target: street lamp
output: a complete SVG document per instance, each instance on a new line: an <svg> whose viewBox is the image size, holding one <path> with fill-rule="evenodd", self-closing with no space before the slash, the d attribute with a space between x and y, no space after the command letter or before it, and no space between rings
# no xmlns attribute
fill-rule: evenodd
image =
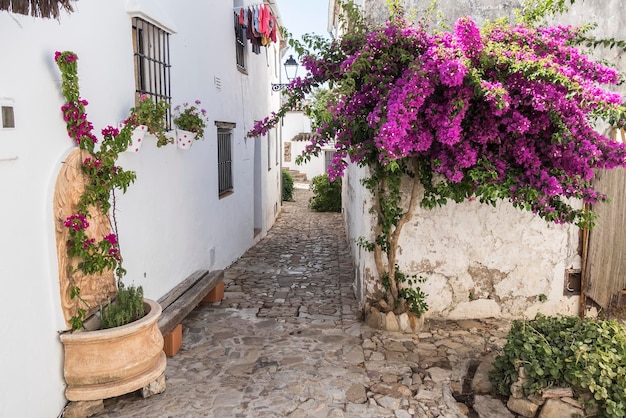
<svg viewBox="0 0 626 418"><path fill-rule="evenodd" d="M296 76L298 67L298 63L291 54L290 57L286 60L284 64L286 77L289 81L293 80ZM284 83L276 84L272 83L271 85L272 91L279 91L287 87L290 83Z"/></svg>

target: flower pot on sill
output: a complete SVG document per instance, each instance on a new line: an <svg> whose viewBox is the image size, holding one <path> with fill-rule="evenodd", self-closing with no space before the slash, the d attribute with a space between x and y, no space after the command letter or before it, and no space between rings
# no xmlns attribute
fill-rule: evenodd
<svg viewBox="0 0 626 418"><path fill-rule="evenodd" d="M125 151L126 152L130 152L135 153L139 152L145 136L147 132L147 126L143 125L138 125L133 131L131 135L131 143ZM120 131L124 125L120 123L119 127Z"/></svg>
<svg viewBox="0 0 626 418"><path fill-rule="evenodd" d="M101 330L62 333L60 338L64 348L64 375L67 386L65 393L69 401L84 401L105 399L129 393L144 387L161 376L166 366L166 359L163 349L164 340L158 326L158 320L162 311L161 306L153 300L144 299L146 314L143 318L123 326Z"/></svg>
<svg viewBox="0 0 626 418"><path fill-rule="evenodd" d="M180 129L176 129L176 144L179 149L187 149L187 150L191 148L192 143L195 139L196 134L193 132Z"/></svg>

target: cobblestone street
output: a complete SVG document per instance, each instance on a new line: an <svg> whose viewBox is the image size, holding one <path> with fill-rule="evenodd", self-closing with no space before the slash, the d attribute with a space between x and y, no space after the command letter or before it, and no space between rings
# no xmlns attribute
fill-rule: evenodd
<svg viewBox="0 0 626 418"><path fill-rule="evenodd" d="M310 191L303 189L295 189L296 202L285 202L280 216L266 237L225 270L225 299L220 303L198 306L183 322L183 347L176 356L168 359L166 374L167 390L144 400L136 394L105 400L105 411L97 417L412 417L456 417L479 416L458 401L471 392L469 375L484 381L479 365L482 359L504 344L508 326L486 321L426 322L424 331L414 335L375 330L363 324L352 286L354 275L341 214L311 212L307 207Z"/></svg>

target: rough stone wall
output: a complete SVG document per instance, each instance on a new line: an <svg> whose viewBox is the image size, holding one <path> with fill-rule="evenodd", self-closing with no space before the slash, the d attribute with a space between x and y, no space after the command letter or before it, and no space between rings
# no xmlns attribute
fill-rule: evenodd
<svg viewBox="0 0 626 418"><path fill-rule="evenodd" d="M564 290L565 273L567 269L580 269L580 259L578 252L579 229L573 226L549 224L531 213L520 211L507 202L501 202L495 207L474 201L459 204L451 203L432 210L418 208L411 222L404 226L398 248L398 265L403 272L418 275L426 279L420 286L428 296L426 300L430 308L426 316L456 319L497 317L508 318L534 317L538 311L548 315L559 313L577 315L579 297ZM366 169L350 166L345 181L346 222L357 273L357 287L362 306L367 309L367 299L381 291L372 254L354 244L359 237L372 239L375 219L370 212L372 196L360 186L359 179L366 175Z"/></svg>
<svg viewBox="0 0 626 418"><path fill-rule="evenodd" d="M453 0L438 0L438 9L442 12L438 16L444 19L436 23L451 27L458 18L464 16L472 16L480 25L487 20L494 20L503 17L513 18L513 12L515 8L519 7L521 1L515 0L467 0L463 1ZM388 15L388 11L385 0L363 0L362 7L366 15L369 18L377 22L384 22ZM424 11L430 7L430 0L404 0L403 3L405 10L410 16L422 16Z"/></svg>
<svg viewBox="0 0 626 418"><path fill-rule="evenodd" d="M578 228L549 224L530 213L520 211L507 202L501 202L495 207L472 201L459 204L451 203L433 210L418 209L411 224L406 225L401 236L399 253L401 269L424 277L427 281L420 286L429 295L430 315L460 318L506 317L510 318L533 317L538 310L547 314L559 312L576 314L578 297L563 296L565 268L580 268L580 259L577 255Z"/></svg>
<svg viewBox="0 0 626 418"><path fill-rule="evenodd" d="M549 19L547 23L553 25L568 25L581 26L587 24L597 24L596 28L589 32L590 36L607 39L612 38L626 40L624 33L626 26L626 17L623 0L603 0L599 2L591 0L577 0L564 15L555 16ZM488 20L494 20L505 17L513 22L515 18L515 10L521 6L521 0L437 0L438 8L441 12L436 17L441 20L434 23L450 28L459 17L471 16L480 26ZM590 51L596 60L604 60L615 65L623 71L626 69L626 53L618 48L610 48L598 47ZM388 9L385 0L362 0L361 6L365 14L371 19L377 22L384 22L388 15ZM423 16L423 11L429 7L431 0L404 0L403 3L408 16ZM613 89L626 95L626 83Z"/></svg>
<svg viewBox="0 0 626 418"><path fill-rule="evenodd" d="M561 24L579 26L592 23L598 25L589 34L598 38L614 38L618 40L626 40L626 13L624 13L625 4L623 0L602 0L601 2L590 0L577 0L575 4L571 7L567 14L555 17L548 22L551 24ZM618 48L609 48L599 47L590 51L592 56L597 60L602 60L614 65L624 73L626 70L626 53ZM619 92L624 96L626 93L626 83L620 86L612 87L613 90Z"/></svg>

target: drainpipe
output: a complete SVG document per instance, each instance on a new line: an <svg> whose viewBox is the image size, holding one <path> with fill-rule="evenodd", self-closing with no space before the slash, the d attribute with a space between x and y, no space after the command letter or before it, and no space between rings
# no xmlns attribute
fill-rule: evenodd
<svg viewBox="0 0 626 418"><path fill-rule="evenodd" d="M583 320L585 316L586 297L585 293L586 279L586 270L588 253L589 227L584 227L582 232L583 234L582 250L581 259L581 271L580 294L580 298L579 315ZM589 210L589 204L585 203L583 209L586 214Z"/></svg>

